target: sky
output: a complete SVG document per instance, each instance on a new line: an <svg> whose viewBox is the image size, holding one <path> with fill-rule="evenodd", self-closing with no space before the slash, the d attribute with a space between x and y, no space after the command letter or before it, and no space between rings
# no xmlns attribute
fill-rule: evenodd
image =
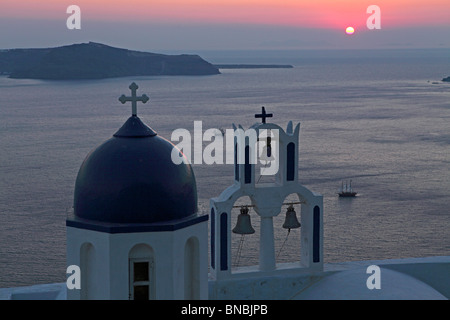
<svg viewBox="0 0 450 320"><path fill-rule="evenodd" d="M103 0L0 0L0 49L17 48L48 47L92 41L135 50L158 51L233 50L326 49L424 48L450 48L450 0L126 0L107 1ZM68 29L66 23L71 14L66 12L69 5L77 5L80 9L80 29ZM371 19L372 12L367 13L367 9L371 4L380 7L380 29L369 30L366 20ZM357 31L352 35L347 35L344 29L350 25Z"/></svg>

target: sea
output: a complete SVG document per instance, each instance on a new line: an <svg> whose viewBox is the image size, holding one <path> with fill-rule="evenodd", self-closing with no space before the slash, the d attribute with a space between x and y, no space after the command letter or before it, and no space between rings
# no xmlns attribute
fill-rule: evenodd
<svg viewBox="0 0 450 320"><path fill-rule="evenodd" d="M138 105L138 116L161 136L169 140L174 130L184 128L193 133L194 121L202 121L203 131L212 128L231 129L233 123L247 128L261 120L254 117L263 107L274 116L267 120L286 128L288 122L300 123L299 183L324 196L324 263L349 261L450 255L450 84L440 80L450 75L450 49L383 49L375 50L195 51L212 64L292 64L292 69L222 69L220 75L204 76L165 76L131 77L83 81L46 81L0 77L0 288L66 281L66 218L72 207L75 180L81 164L90 151L112 136L131 114L131 107L118 101L120 94L130 95L128 87L132 81L139 85L138 94L147 93L150 102ZM229 164L194 164L201 215L209 213L209 198L217 196L233 182L233 166ZM301 228L288 230L282 228L286 207L274 220L276 263L299 261ZM259 242L259 218L250 210L255 234L242 236L233 233L233 268L258 264ZM340 198L337 193L342 183L351 181L358 194L353 198ZM238 199L239 204L250 204L250 198ZM295 206L296 215L300 218L302 208ZM240 211L233 209L233 222Z"/></svg>

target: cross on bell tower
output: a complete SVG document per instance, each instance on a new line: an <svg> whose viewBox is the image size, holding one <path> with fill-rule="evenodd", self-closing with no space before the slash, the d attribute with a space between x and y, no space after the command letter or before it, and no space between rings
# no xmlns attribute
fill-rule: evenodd
<svg viewBox="0 0 450 320"><path fill-rule="evenodd" d="M260 114L255 114L255 118L262 118L262 123L265 124L266 124L266 118L274 117L272 113L268 114L266 113L265 108L266 107L262 106L262 113ZM272 136L268 135L266 141L266 154L269 159L272 155L271 148L271 137Z"/></svg>
<svg viewBox="0 0 450 320"><path fill-rule="evenodd" d="M149 99L149 97L145 94L142 95L138 97L136 94L137 88L138 90L138 86L137 84L133 82L129 87L132 93L131 97L128 97L122 94L119 98L119 101L123 104L124 104L129 101L133 102L132 103L132 116L137 116L137 102L139 101L145 104Z"/></svg>
<svg viewBox="0 0 450 320"><path fill-rule="evenodd" d="M273 114L272 113L268 114L266 113L264 105L262 108L262 113L260 114L255 114L255 118L262 118L262 123L266 123L266 118L273 117Z"/></svg>

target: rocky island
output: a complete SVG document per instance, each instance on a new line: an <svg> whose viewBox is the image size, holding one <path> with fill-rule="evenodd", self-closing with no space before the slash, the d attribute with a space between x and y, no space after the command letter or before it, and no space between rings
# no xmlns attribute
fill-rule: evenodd
<svg viewBox="0 0 450 320"><path fill-rule="evenodd" d="M131 76L187 75L209 75L220 74L218 68L196 55L183 54L179 55L169 55L136 51L125 49L117 48L94 42L90 42L53 48L37 49L14 49L0 50L0 74L7 74L11 78L22 78L35 79L58 80L102 79L107 78Z"/></svg>
<svg viewBox="0 0 450 320"><path fill-rule="evenodd" d="M450 82L450 76L447 77L442 79L443 82Z"/></svg>

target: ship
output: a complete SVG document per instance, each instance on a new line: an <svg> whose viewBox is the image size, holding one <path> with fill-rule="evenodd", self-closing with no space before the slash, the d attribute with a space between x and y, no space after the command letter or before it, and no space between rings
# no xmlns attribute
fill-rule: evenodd
<svg viewBox="0 0 450 320"><path fill-rule="evenodd" d="M342 184L338 194L340 198L341 197L355 197L357 194L357 192L352 189L351 182L353 180L350 180L349 186L346 181L345 184L345 188L344 186L344 182L342 182Z"/></svg>

